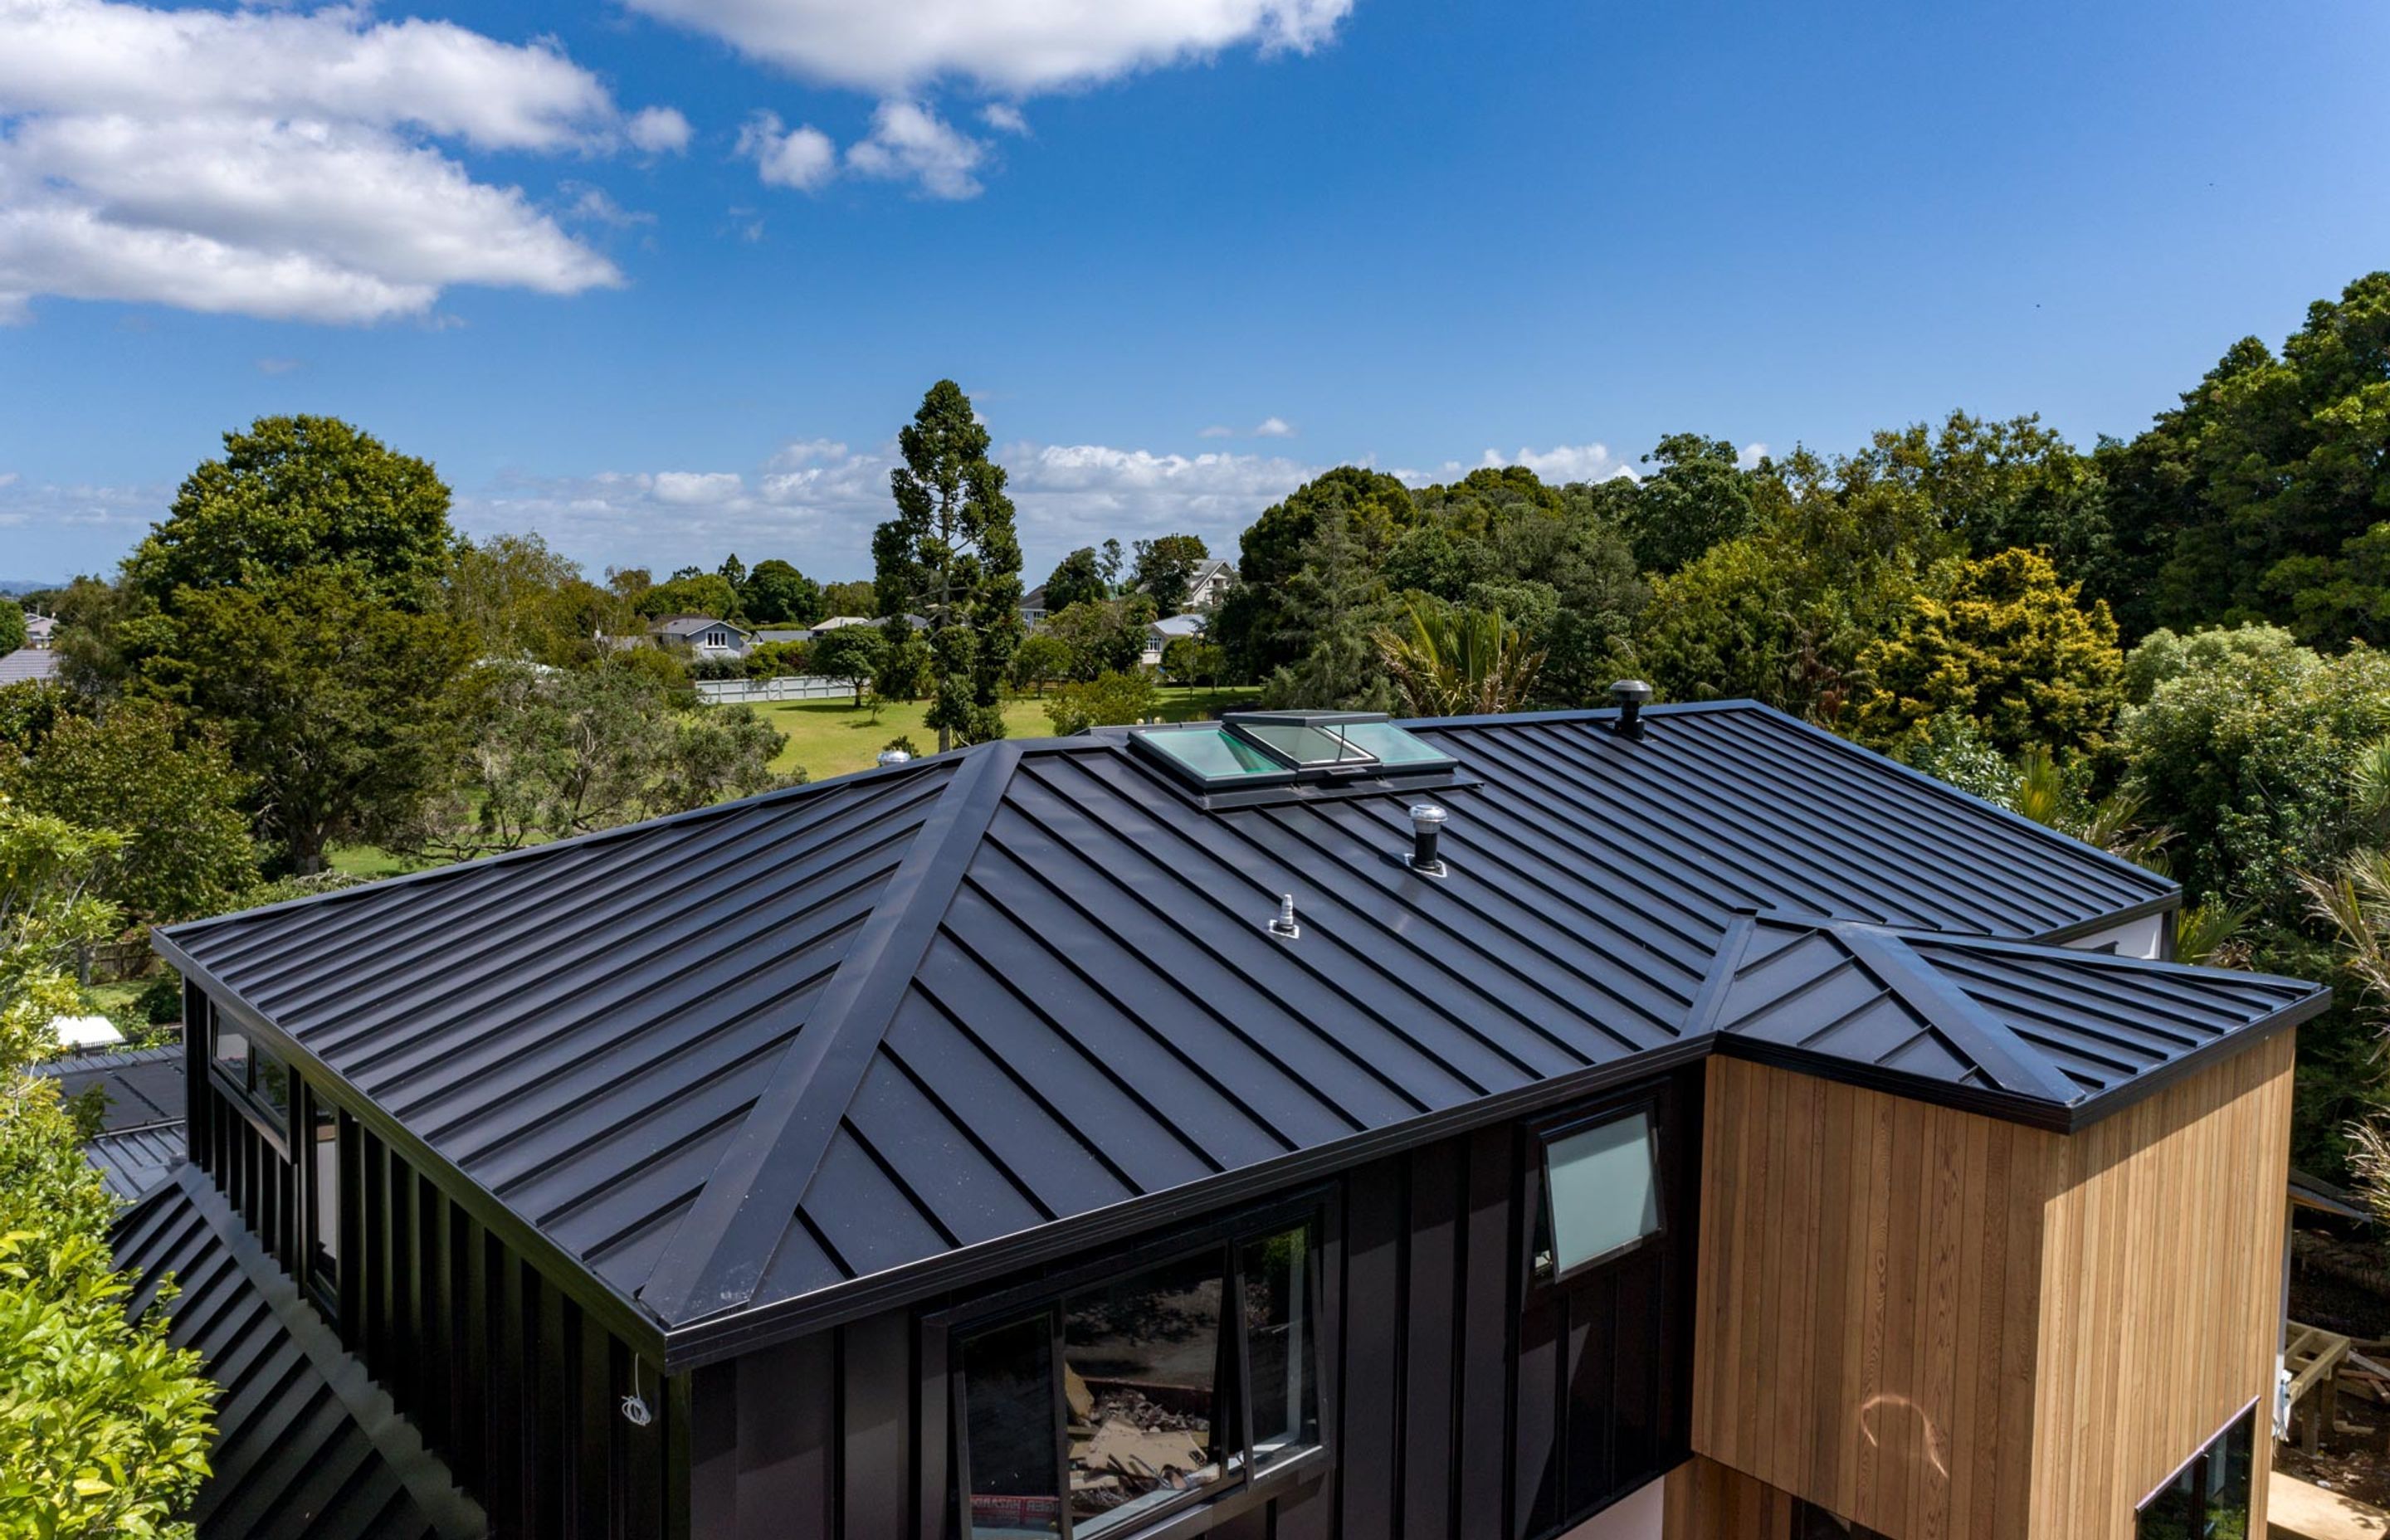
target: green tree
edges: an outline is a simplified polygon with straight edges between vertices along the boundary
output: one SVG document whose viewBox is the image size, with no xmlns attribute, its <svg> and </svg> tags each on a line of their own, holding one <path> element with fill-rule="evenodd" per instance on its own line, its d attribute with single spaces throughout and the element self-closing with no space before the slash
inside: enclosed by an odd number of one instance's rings
<svg viewBox="0 0 2390 1540">
<path fill-rule="evenodd" d="M 1072 651 L 1061 638 L 1042 628 L 1026 635 L 1016 648 L 1009 668 L 1010 680 L 1016 691 L 1034 690 L 1042 695 L 1047 685 L 1068 676 L 1072 664 Z"/>
<path fill-rule="evenodd" d="M 882 698 L 910 701 L 919 698 L 932 687 L 935 659 L 932 649 L 926 639 L 900 618 L 890 621 L 883 633 L 879 663 L 874 679 L 875 687 Z"/>
<path fill-rule="evenodd" d="M 341 571 L 361 594 L 415 611 L 432 607 L 450 562 L 449 493 L 428 462 L 392 451 L 369 435 L 338 418 L 303 416 L 258 418 L 247 430 L 225 434 L 224 457 L 204 462 L 184 481 L 166 519 L 143 541 L 126 565 L 131 584 L 149 604 L 172 613 L 177 589 L 217 590 L 264 584 L 302 572 Z"/>
<path fill-rule="evenodd" d="M 0 655 L 4 655 L 27 646 L 28 632 L 24 610 L 15 600 L 0 595 Z"/>
<path fill-rule="evenodd" d="M 1370 633 L 1388 617 L 1383 586 L 1347 511 L 1332 505 L 1318 513 L 1311 538 L 1305 544 L 1300 567 L 1282 587 L 1291 613 L 1301 616 L 1309 646 L 1296 662 L 1275 669 L 1264 684 L 1260 698 L 1265 707 L 1381 711 L 1391 709 L 1394 695 Z"/>
<path fill-rule="evenodd" d="M 757 625 L 789 624 L 805 626 L 823 617 L 821 587 L 789 562 L 778 558 L 766 558 L 748 572 L 739 593 L 746 620 Z"/>
<path fill-rule="evenodd" d="M 877 584 L 867 579 L 825 584 L 822 601 L 823 618 L 841 617 L 873 618 L 880 614 Z"/>
<path fill-rule="evenodd" d="M 2289 626 L 2308 642 L 2390 641 L 2390 535 L 2373 533 L 2390 518 L 2390 272 L 2374 272 L 2351 282 L 2336 301 L 2318 301 L 2278 355 L 2254 336 L 2236 342 L 2190 392 L 2128 444 L 2104 444 L 2096 457 L 2108 488 L 2110 515 L 2150 623 L 2179 627 L 2257 619 Z"/>
<path fill-rule="evenodd" d="M 1097 569 L 1106 589 L 1105 597 L 1111 597 L 1119 591 L 1124 565 L 1124 555 L 1121 542 L 1116 538 L 1107 538 L 1102 544 Z"/>
<path fill-rule="evenodd" d="M 234 769 L 219 732 L 206 725 L 190 724 L 163 701 L 138 699 L 120 702 L 100 717 L 65 714 L 29 752 L 19 770 L 0 764 L 0 790 L 10 791 L 20 807 L 85 828 L 114 829 L 124 841 L 116 857 L 102 867 L 96 892 L 135 924 L 160 924 L 212 915 L 233 908 L 258 879 L 256 854 L 241 806 L 249 782 Z"/>
<path fill-rule="evenodd" d="M 929 390 L 914 419 L 898 434 L 903 464 L 891 473 L 896 515 L 875 531 L 874 552 L 880 606 L 883 614 L 923 614 L 932 656 L 932 699 L 924 722 L 937 730 L 941 752 L 959 741 L 983 741 L 1004 736 L 1000 687 L 1021 631 L 1021 556 L 1004 470 L 987 457 L 991 441 L 963 391 L 952 380 L 940 380 Z"/>
<path fill-rule="evenodd" d="M 445 584 L 446 608 L 483 656 L 561 663 L 572 658 L 592 634 L 572 629 L 582 618 L 570 594 L 581 586 L 578 564 L 551 550 L 539 534 L 524 535 L 498 534 L 479 542 L 464 538 L 456 544 Z M 629 617 L 617 609 L 618 624 Z"/>
<path fill-rule="evenodd" d="M 1757 520 L 1748 474 L 1739 467 L 1737 452 L 1732 443 L 1680 432 L 1664 437 L 1642 461 L 1658 468 L 1642 481 L 1626 513 L 1627 527 L 1638 561 L 1649 571 L 1674 572 L 1718 544 L 1749 533 Z"/>
<path fill-rule="evenodd" d="M 1210 555 L 1200 536 L 1179 533 L 1136 541 L 1130 584 L 1151 597 L 1160 617 L 1177 614 L 1186 608 L 1195 571 Z"/>
<path fill-rule="evenodd" d="M 852 624 L 819 634 L 812 645 L 812 667 L 818 675 L 848 683 L 855 690 L 855 706 L 864 705 L 864 686 L 878 675 L 883 648 L 881 634 L 870 625 Z"/>
<path fill-rule="evenodd" d="M 1529 699 L 1545 656 L 1496 611 L 1461 609 L 1429 600 L 1407 605 L 1407 629 L 1381 628 L 1372 636 L 1408 714 L 1426 717 L 1497 713 L 1517 710 Z"/>
<path fill-rule="evenodd" d="M 733 621 L 740 618 L 741 606 L 738 588 L 719 574 L 700 572 L 678 576 L 648 588 L 633 601 L 638 614 L 651 618 L 687 615 Z"/>
<path fill-rule="evenodd" d="M 1859 707 L 1857 727 L 1870 740 L 1889 745 L 1922 733 L 1933 717 L 1954 710 L 1974 718 L 1993 746 L 2011 754 L 2035 746 L 2098 748 L 2123 702 L 2122 664 L 2114 622 L 2102 602 L 2080 603 L 2080 584 L 2064 584 L 2046 557 L 2012 549 L 1977 560 L 1954 561 L 1938 570 L 1934 587 L 1912 597 L 1892 632 L 1865 649 L 1859 662 L 1876 687 Z"/>
<path fill-rule="evenodd" d="M 2301 922 L 2300 873 L 2332 871 L 2358 843 L 2382 843 L 2384 832 L 2359 791 L 2366 748 L 2390 734 L 2390 656 L 2361 646 L 2333 657 L 2301 648 L 2252 653 L 2220 649 L 2155 686 L 2148 701 L 2123 713 L 2116 735 L 2128 782 L 2141 792 L 2148 809 L 2182 832 L 2171 853 L 2175 871 L 2190 893 L 2255 905 L 2267 924 L 2284 929 Z"/>
<path fill-rule="evenodd" d="M 1328 471 L 1266 510 L 1240 537 L 1239 584 L 1231 589 L 1213 624 L 1212 634 L 1229 654 L 1233 675 L 1247 679 L 1266 677 L 1304 659 L 1317 643 L 1320 616 L 1313 606 L 1316 589 L 1298 594 L 1289 586 L 1304 566 L 1324 513 L 1341 514 L 1344 527 L 1336 539 L 1354 571 L 1368 571 L 1399 533 L 1419 521 L 1410 490 L 1389 474 L 1346 466 Z M 1366 635 L 1339 635 L 1336 646 L 1363 659 L 1369 656 Z"/>
<path fill-rule="evenodd" d="M 282 862 L 301 875 L 321 870 L 327 846 L 335 840 L 375 837 L 413 818 L 419 799 L 443 786 L 453 760 L 448 695 L 471 655 L 469 638 L 444 614 L 410 612 L 373 597 L 345 571 L 295 573 L 265 587 L 177 591 L 180 610 L 166 644 L 143 665 L 148 686 L 224 730 L 236 764 L 254 779 L 253 804 L 261 834 L 280 847 Z"/>
<path fill-rule="evenodd" d="M 2205 627 L 2182 635 L 2163 627 L 2149 634 L 2126 653 L 2121 681 L 2129 704 L 2147 703 L 2161 685 L 2186 674 L 2278 662 L 2299 649 L 2293 634 L 2278 627 L 2251 622 L 2233 628 Z"/>
<path fill-rule="evenodd" d="M 1039 634 L 1060 645 L 1068 660 L 1063 672 L 1073 682 L 1089 682 L 1106 674 L 1129 672 L 1137 668 L 1154 613 L 1150 597 L 1134 594 L 1125 598 L 1080 603 L 1050 615 Z"/>
<path fill-rule="evenodd" d="M 1102 574 L 1095 547 L 1087 546 L 1072 551 L 1058 563 L 1044 584 L 1045 611 L 1050 615 L 1082 603 L 1099 603 L 1111 597 L 1111 587 Z"/>
<path fill-rule="evenodd" d="M 1046 708 L 1056 736 L 1072 736 L 1091 726 L 1133 724 L 1150 718 L 1155 710 L 1153 683 L 1149 674 L 1139 671 L 1106 674 L 1094 680 L 1067 683 L 1060 687 Z"/>
<path fill-rule="evenodd" d="M 27 1076 L 23 1066 L 50 1048 L 45 1027 L 52 1015 L 78 1007 L 71 959 L 117 930 L 120 917 L 92 892 L 95 879 L 117 853 L 117 839 L 26 811 L 0 797 L 0 1522 L 8 1534 L 63 1540 L 188 1536 L 187 1511 L 206 1473 L 213 1394 L 198 1355 L 171 1347 L 161 1315 L 128 1315 L 129 1281 L 115 1270 L 106 1241 L 116 1207 L 80 1149 L 80 1132 L 58 1100 L 55 1082 Z"/>
</svg>

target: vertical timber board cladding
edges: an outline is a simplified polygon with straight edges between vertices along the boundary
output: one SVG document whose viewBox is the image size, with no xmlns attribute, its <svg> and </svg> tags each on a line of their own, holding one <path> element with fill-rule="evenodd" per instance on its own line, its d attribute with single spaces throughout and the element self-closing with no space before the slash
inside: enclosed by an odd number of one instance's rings
<svg viewBox="0 0 2390 1540">
<path fill-rule="evenodd" d="M 1694 1375 L 1693 1446 L 1700 1455 L 1895 1540 L 2129 1540 L 2134 1506 L 2271 1382 L 2294 1043 L 2284 1033 L 2068 1136 L 1720 1057 L 1709 1061 Z M 1743 1539 L 1748 1527 L 1679 1529 L 1672 1517 L 1670 1540 Z M 2252 1534 L 2262 1534 L 2266 1456 L 2261 1452 Z M 1705 1493 L 1722 1475 L 1681 1476 Z M 1671 1489 L 1672 1516 L 1694 1500 Z"/>
<path fill-rule="evenodd" d="M 2294 1042 L 2287 1032 L 2064 1140 L 2064 1165 L 2048 1211 L 2042 1331 L 2037 1379 L 2033 1536 L 2116 1540 L 2131 1535 L 2133 1508 L 2273 1381 Z M 2262 1534 L 2270 1439 L 2258 1438 L 2251 1534 Z"/>
<path fill-rule="evenodd" d="M 1898 1540 L 2021 1540 L 2026 1534 L 2042 1205 L 2057 1156 L 2056 1136 L 1946 1109 L 1721 1057 L 1709 1062 L 1692 1443 L 1698 1452 Z"/>
</svg>

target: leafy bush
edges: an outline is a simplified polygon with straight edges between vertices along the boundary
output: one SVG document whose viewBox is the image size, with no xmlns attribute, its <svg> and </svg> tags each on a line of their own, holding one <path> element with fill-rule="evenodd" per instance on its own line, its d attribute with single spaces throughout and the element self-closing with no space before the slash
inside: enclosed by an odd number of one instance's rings
<svg viewBox="0 0 2390 1540">
<path fill-rule="evenodd" d="M 1154 709 L 1154 692 L 1150 676 L 1141 672 L 1108 673 L 1092 681 L 1070 683 L 1060 687 L 1047 707 L 1047 713 L 1057 736 L 1069 736 L 1096 725 L 1133 724 L 1150 716 Z"/>
</svg>

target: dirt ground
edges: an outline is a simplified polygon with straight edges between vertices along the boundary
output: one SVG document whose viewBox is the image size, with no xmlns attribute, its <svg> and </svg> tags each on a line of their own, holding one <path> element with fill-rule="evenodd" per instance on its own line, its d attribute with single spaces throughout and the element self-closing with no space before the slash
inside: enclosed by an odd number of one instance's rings
<svg viewBox="0 0 2390 1540">
<path fill-rule="evenodd" d="M 2390 1258 L 2378 1241 L 2352 1242 L 2303 1227 L 2295 1237 L 2290 1315 L 2300 1322 L 2358 1339 L 2390 1339 L 2390 1294 L 2351 1275 L 2376 1275 L 2390 1283 Z M 2317 1456 L 2309 1457 L 2295 1444 L 2276 1446 L 2276 1466 L 2284 1472 L 2325 1489 L 2390 1508 L 2390 1458 L 2383 1455 L 2380 1431 L 2390 1419 L 2390 1409 L 2376 1408 L 2345 1392 L 2341 1401 L 2341 1419 L 2352 1423 L 2371 1423 L 2378 1431 L 2372 1438 L 2328 1432 Z"/>
</svg>

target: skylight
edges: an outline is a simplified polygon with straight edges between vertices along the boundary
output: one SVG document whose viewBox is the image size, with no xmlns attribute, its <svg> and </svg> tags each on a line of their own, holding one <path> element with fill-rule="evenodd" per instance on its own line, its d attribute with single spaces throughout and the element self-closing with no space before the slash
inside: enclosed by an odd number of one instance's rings
<svg viewBox="0 0 2390 1540">
<path fill-rule="evenodd" d="M 1129 735 L 1134 746 L 1181 777 L 1206 790 L 1238 789 L 1367 774 L 1412 775 L 1448 769 L 1458 763 L 1379 714 L 1342 712 L 1241 712 L 1226 713 L 1218 723 L 1136 728 Z"/>
</svg>

